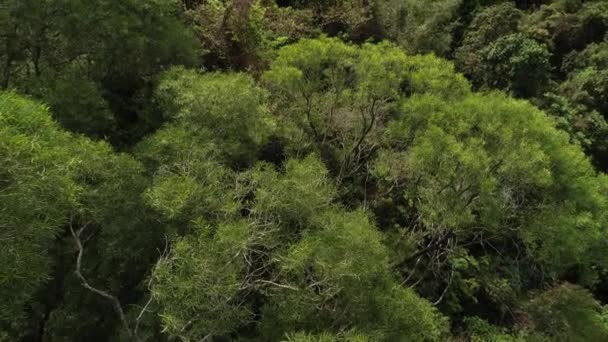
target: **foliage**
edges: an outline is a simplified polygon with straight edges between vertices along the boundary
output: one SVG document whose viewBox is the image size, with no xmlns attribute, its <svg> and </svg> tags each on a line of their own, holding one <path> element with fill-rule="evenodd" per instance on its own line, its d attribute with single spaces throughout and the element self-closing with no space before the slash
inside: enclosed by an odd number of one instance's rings
<svg viewBox="0 0 608 342">
<path fill-rule="evenodd" d="M 19 322 L 23 315 L 22 309 L 38 287 L 47 280 L 49 264 L 48 249 L 54 238 L 59 232 L 66 215 L 76 206 L 82 190 L 75 181 L 76 165 L 68 163 L 72 157 L 70 151 L 74 146 L 68 134 L 61 132 L 55 123 L 51 121 L 47 109 L 41 105 L 11 93 L 2 93 L 0 99 L 0 108 L 2 127 L 2 162 L 4 166 L 2 174 L 2 253 L 4 262 L 0 271 L 1 277 L 2 312 L 1 321 Z"/>
<path fill-rule="evenodd" d="M 135 121 L 143 126 L 150 113 L 142 109 L 141 96 L 151 88 L 153 78 L 161 70 L 170 64 L 195 63 L 196 53 L 193 37 L 174 15 L 178 9 L 176 1 L 136 0 L 123 1 L 105 0 L 93 3 L 79 0 L 38 2 L 29 0 L 24 1 L 4 0 L 1 9 L 9 13 L 8 20 L 0 26 L 0 36 L 4 40 L 0 55 L 1 88 L 15 88 L 45 100 L 52 106 L 54 116 L 71 129 L 97 137 L 111 135 L 114 140 L 125 142 L 123 135 L 138 134 L 132 130 L 146 130 L 130 125 Z M 107 127 L 113 120 L 118 128 Z M 102 126 L 95 127 L 101 120 Z"/>
<path fill-rule="evenodd" d="M 243 67 L 255 62 L 253 59 L 257 58 L 258 50 L 264 38 L 262 23 L 264 11 L 257 0 L 253 2 L 224 0 L 205 0 L 197 3 L 186 11 L 186 17 L 190 24 L 194 28 L 200 42 L 204 49 L 204 57 L 208 66 L 232 66 Z"/>
<path fill-rule="evenodd" d="M 264 91 L 255 85 L 251 78 L 243 74 L 226 74 L 214 73 L 200 74 L 195 71 L 176 68 L 170 70 L 163 75 L 163 79 L 156 90 L 156 99 L 159 106 L 164 110 L 172 128 L 167 129 L 184 130 L 196 140 L 217 146 L 214 150 L 228 160 L 234 163 L 247 163 L 249 159 L 255 157 L 256 150 L 268 136 L 272 126 L 272 120 L 267 114 Z"/>
<path fill-rule="evenodd" d="M 462 254 L 461 246 L 499 245 L 513 252 L 513 264 L 501 253 L 500 262 L 506 271 L 502 274 L 517 293 L 519 279 L 536 267 L 540 267 L 552 277 L 558 277 L 576 264 L 591 272 L 598 244 L 605 230 L 605 178 L 596 176 L 590 164 L 578 147 L 568 144 L 568 136 L 554 129 L 551 119 L 527 103 L 508 99 L 503 95 L 470 96 L 460 101 L 447 101 L 429 96 L 415 96 L 403 104 L 400 117 L 388 127 L 385 136 L 388 149 L 381 152 L 376 162 L 375 172 L 389 190 L 404 196 L 402 212 L 411 216 L 413 227 L 429 240 L 422 239 L 419 243 L 423 253 L 419 257 L 448 258 L 444 262 L 437 261 L 435 272 L 441 277 L 455 277 L 460 271 L 454 259 Z M 470 247 L 471 256 L 480 262 L 488 257 L 493 261 L 492 250 Z M 520 263 L 520 257 L 540 264 Z M 479 285 L 483 277 L 476 275 L 475 282 Z M 408 258 L 403 261 L 406 265 L 415 261 Z"/>
<path fill-rule="evenodd" d="M 520 34 L 514 34 L 501 37 L 488 46 L 479 51 L 480 67 L 478 78 L 483 81 L 484 86 L 511 91 L 515 96 L 528 98 L 540 95 L 547 87 L 552 68 L 549 61 L 550 54 L 545 46 Z"/>
<path fill-rule="evenodd" d="M 530 316 L 535 328 L 549 336 L 553 339 L 557 338 L 567 341 L 605 340 L 608 335 L 608 328 L 602 318 L 604 310 L 594 298 L 586 290 L 574 285 L 566 283 L 546 291 L 531 299 L 527 306 Z"/>
<path fill-rule="evenodd" d="M 343 43 L 336 39 L 324 37 L 316 40 L 304 40 L 281 49 L 277 58 L 263 77 L 275 100 L 283 119 L 278 125 L 287 143 L 288 152 L 296 154 L 300 151 L 317 150 L 330 167 L 333 174 L 338 174 L 338 182 L 356 177 L 377 146 L 379 135 L 387 121 L 392 117 L 395 106 L 401 99 L 413 92 L 438 94 L 451 97 L 461 96 L 470 90 L 464 77 L 454 74 L 452 65 L 431 55 L 407 58 L 405 54 L 390 43 L 364 44 L 361 48 Z"/>
<path fill-rule="evenodd" d="M 5 262 L 0 270 L 1 278 L 2 311 L 1 319 L 5 329 L 10 331 L 22 324 L 26 308 L 35 295 L 45 284 L 56 267 L 54 257 L 56 247 L 66 227 L 77 223 L 95 226 L 100 230 L 90 236 L 99 235 L 98 252 L 107 258 L 97 266 L 99 274 L 105 274 L 106 261 L 112 265 L 112 270 L 118 274 L 126 270 L 119 266 L 129 254 L 116 255 L 112 243 L 123 242 L 138 226 L 139 218 L 130 212 L 142 208 L 130 197 L 143 190 L 146 181 L 140 178 L 141 168 L 130 156 L 114 154 L 107 144 L 94 142 L 65 132 L 51 119 L 47 107 L 12 93 L 1 93 L 0 98 L 0 125 L 2 132 L 2 156 L 4 168 L 2 175 L 2 236 L 2 251 Z M 145 252 L 133 241 L 133 260 L 145 260 Z M 129 273 L 136 274 L 137 268 L 130 268 Z M 139 236 L 142 242 L 148 237 L 144 234 Z"/>
<path fill-rule="evenodd" d="M 608 168 L 608 2 L 601 0 L 440 0 L 426 1 L 403 0 L 137 0 L 63 1 L 0 0 L 0 258 L 0 341 L 557 341 L 608 340 L 607 279 Z"/>
<path fill-rule="evenodd" d="M 336 342 L 340 341 L 363 342 L 371 341 L 367 336 L 353 332 L 348 332 L 348 333 L 336 335 L 332 334 L 322 333 L 324 334 L 313 335 L 304 333 L 300 333 L 294 334 L 288 336 L 287 341 L 292 342 Z"/>
<path fill-rule="evenodd" d="M 462 43 L 455 53 L 455 60 L 458 67 L 463 73 L 469 77 L 474 85 L 481 86 L 484 81 L 479 77 L 483 75 L 480 71 L 480 59 L 478 52 L 501 37 L 517 32 L 518 25 L 523 16 L 522 12 L 514 7 L 512 3 L 504 2 L 504 3 L 489 7 L 485 9 L 475 16 L 468 28 L 465 32 Z"/>
<path fill-rule="evenodd" d="M 475 342 L 489 341 L 504 342 L 539 342 L 548 341 L 548 339 L 540 334 L 524 329 L 514 331 L 510 331 L 494 326 L 483 320 L 478 318 L 470 318 L 465 320 L 468 326 L 468 333 L 470 341 Z"/>
<path fill-rule="evenodd" d="M 557 61 L 561 61 L 565 55 L 574 50 L 581 50 L 588 44 L 602 40 L 608 28 L 607 6 L 606 2 L 600 1 L 585 2 L 576 0 L 574 1 L 557 1 L 549 5 L 542 6 L 540 10 L 530 15 L 522 25 L 522 29 L 536 39 L 545 43 L 550 49 Z"/>
<path fill-rule="evenodd" d="M 601 113 L 605 116 L 608 111 L 608 102 L 604 101 L 606 95 L 608 91 L 608 74 L 605 69 L 599 69 L 592 66 L 587 68 L 581 69 L 571 75 L 560 87 L 560 92 L 575 102 L 597 111 Z"/>
<path fill-rule="evenodd" d="M 345 212 L 337 208 L 326 210 L 332 191 L 323 167 L 313 156 L 300 161 L 289 160 L 281 176 L 269 166 L 263 166 L 244 178 L 255 193 L 247 220 L 206 226 L 202 220 L 194 234 L 178 239 L 171 256 L 155 270 L 156 283 L 152 292 L 162 307 L 163 324 L 170 333 L 183 338 L 197 339 L 207 336 L 222 336 L 255 325 L 253 313 L 262 300 L 262 315 L 259 319 L 260 333 L 268 339 L 279 339 L 284 333 L 298 329 L 357 325 L 375 334 L 397 336 L 407 331 L 408 336 L 434 340 L 443 332 L 442 322 L 427 304 L 408 290 L 396 288 L 390 276 L 386 251 L 382 245 L 379 233 L 375 230 L 364 212 Z M 305 184 L 317 184 L 318 190 L 308 189 Z M 325 203 L 324 207 L 314 203 L 320 200 Z M 205 292 L 196 292 L 196 288 L 206 288 Z M 366 254 L 357 253 L 364 248 L 368 250 Z M 418 312 L 411 312 L 414 302 Z M 334 310 L 340 310 L 341 314 L 333 316 Z M 289 185 L 289 192 L 285 192 L 284 185 Z M 328 212 L 319 217 L 319 212 Z"/>
<path fill-rule="evenodd" d="M 374 1 L 374 16 L 382 30 L 385 37 L 395 41 L 409 53 L 428 53 L 433 52 L 444 57 L 450 52 L 452 41 L 452 26 L 454 25 L 456 10 L 460 3 L 460 0 L 435 0 L 422 2 L 413 0 L 401 1 L 391 0 L 393 1 Z"/>
<path fill-rule="evenodd" d="M 574 103 L 566 97 L 549 93 L 545 97 L 547 112 L 556 118 L 557 127 L 569 133 L 572 141 L 580 144 L 590 156 L 596 165 L 606 165 L 606 155 L 608 148 L 605 143 L 608 132 L 608 125 L 604 117 L 595 110 L 591 110 L 582 104 L 578 103 Z"/>
<path fill-rule="evenodd" d="M 152 293 L 154 297 L 162 306 L 162 323 L 166 331 L 172 335 L 200 339 L 206 336 L 221 335 L 234 331 L 251 319 L 253 314 L 247 306 L 240 303 L 241 278 L 247 266 L 241 256 L 247 249 L 251 235 L 251 228 L 247 222 L 220 224 L 217 228 L 201 226 L 191 235 L 174 243 L 172 257 L 159 265 L 154 271 L 155 283 Z M 195 289 L 205 289 L 199 292 Z"/>
</svg>

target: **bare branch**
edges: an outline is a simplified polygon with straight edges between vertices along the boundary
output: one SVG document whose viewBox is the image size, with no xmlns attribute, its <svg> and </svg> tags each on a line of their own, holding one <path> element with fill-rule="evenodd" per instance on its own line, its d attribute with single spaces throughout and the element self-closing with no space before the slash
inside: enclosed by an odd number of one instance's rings
<svg viewBox="0 0 608 342">
<path fill-rule="evenodd" d="M 447 284 L 439 298 L 432 304 L 435 305 L 435 306 L 439 304 L 444 298 L 448 290 L 451 285 L 453 279 L 454 271 L 455 268 L 453 264 L 452 266 L 450 276 Z"/>
<path fill-rule="evenodd" d="M 262 279 L 254 281 L 257 283 L 262 283 L 267 284 L 278 287 L 283 288 L 289 289 L 291 290 L 298 291 L 298 288 L 288 285 L 280 284 L 272 281 L 264 280 L 263 281 Z"/>
<path fill-rule="evenodd" d="M 145 312 L 147 312 L 147 309 L 153 300 L 153 298 L 151 294 L 148 300 L 140 312 L 135 321 L 135 326 L 133 330 L 133 335 L 137 336 L 140 323 L 141 320 Z"/>
<path fill-rule="evenodd" d="M 80 236 L 90 223 L 89 221 L 76 231 L 75 231 L 72 224 L 73 220 L 71 218 L 69 225 L 70 230 L 78 249 L 78 253 L 76 261 L 76 268 L 74 272 L 81 282 L 82 286 L 94 293 L 110 301 L 120 320 L 124 328 L 128 333 L 130 337 L 134 338 L 138 341 L 140 340 L 133 333 L 130 328 L 127 320 L 119 300 L 114 296 L 107 292 L 91 286 L 87 280 L 81 272 L 82 260 L 84 252 L 84 248 Z"/>
</svg>

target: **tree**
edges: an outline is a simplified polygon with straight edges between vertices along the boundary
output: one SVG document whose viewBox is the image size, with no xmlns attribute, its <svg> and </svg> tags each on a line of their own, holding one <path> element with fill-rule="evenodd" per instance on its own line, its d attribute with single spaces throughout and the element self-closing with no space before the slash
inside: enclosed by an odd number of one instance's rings
<svg viewBox="0 0 608 342">
<path fill-rule="evenodd" d="M 605 97 L 608 91 L 608 74 L 604 68 L 594 66 L 590 66 L 583 69 L 579 69 L 575 72 L 571 73 L 567 80 L 560 85 L 560 92 L 574 102 L 585 106 L 600 113 L 605 117 L 608 115 L 608 101 L 605 101 Z"/>
<path fill-rule="evenodd" d="M 244 74 L 199 73 L 195 71 L 181 68 L 175 68 L 166 72 L 156 91 L 156 102 L 163 112 L 168 124 L 161 129 L 161 133 L 157 133 L 143 143 L 146 149 L 172 148 L 172 142 L 168 142 L 163 139 L 179 139 L 175 143 L 191 145 L 194 150 L 202 149 L 208 151 L 212 150 L 233 166 L 246 166 L 256 159 L 258 150 L 272 132 L 273 120 L 269 115 L 266 100 L 266 91 L 255 85 L 252 78 Z M 163 158 L 179 159 L 182 154 L 195 154 L 182 145 L 183 149 L 164 152 L 156 150 L 148 154 L 149 158 L 164 162 Z M 155 141 L 155 137 L 162 137 L 163 140 Z"/>
<path fill-rule="evenodd" d="M 605 170 L 608 165 L 606 163 L 608 160 L 606 154 L 608 151 L 608 147 L 605 142 L 608 134 L 608 124 L 605 119 L 600 113 L 570 99 L 564 96 L 548 93 L 543 100 L 547 113 L 551 115 L 556 119 L 557 127 L 569 133 L 572 141 L 580 144 L 591 158 L 595 165 L 600 170 Z"/>
<path fill-rule="evenodd" d="M 552 61 L 554 65 L 560 66 L 565 56 L 572 51 L 584 49 L 589 43 L 602 41 L 608 28 L 607 4 L 602 1 L 592 1 L 566 0 L 564 1 L 556 1 L 548 5 L 544 5 L 537 11 L 528 16 L 522 24 L 521 29 L 530 36 L 548 46 L 553 56 Z"/>
<path fill-rule="evenodd" d="M 115 154 L 107 143 L 95 143 L 88 139 L 65 132 L 51 118 L 47 107 L 13 93 L 1 93 L 0 100 L 1 157 L 6 168 L 2 172 L 2 183 L 0 200 L 4 209 L 0 215 L 3 257 L 6 261 L 0 270 L 0 294 L 4 304 L 1 308 L 1 326 L 15 339 L 26 332 L 21 329 L 27 325 L 26 314 L 51 336 L 56 332 L 50 319 L 51 312 L 60 313 L 53 289 L 46 294 L 43 289 L 50 285 L 64 287 L 59 278 L 67 278 L 76 285 L 63 301 L 66 306 L 74 300 L 83 300 L 82 295 L 96 297 L 95 293 L 85 291 L 76 279 L 64 274 L 74 271 L 75 258 L 62 264 L 64 254 L 72 255 L 74 245 L 69 229 L 83 231 L 87 226 L 86 237 L 88 244 L 79 244 L 78 251 L 93 250 L 98 257 L 96 271 L 99 278 L 90 276 L 89 264 L 79 258 L 79 272 L 90 281 L 115 281 L 110 291 L 125 286 L 126 271 L 137 284 L 146 271 L 145 266 L 124 265 L 125 261 L 142 262 L 150 255 L 143 245 L 155 240 L 147 234 L 138 234 L 138 229 L 146 222 L 132 213 L 143 209 L 132 196 L 145 189 L 146 183 L 141 177 L 142 167 L 127 155 Z M 109 328 L 119 319 L 110 314 L 108 324 Z M 134 235 L 139 235 L 139 241 L 129 240 Z M 39 319 L 38 310 L 45 312 Z M 82 304 L 80 310 L 86 310 Z"/>
<path fill-rule="evenodd" d="M 298 342 L 391 341 L 565 341 L 608 340 L 607 288 L 608 177 L 602 172 L 608 164 L 608 72 L 608 2 L 601 0 L 385 0 L 98 0 L 0 0 L 0 259 L 0 341 L 294 341 Z"/>
<path fill-rule="evenodd" d="M 198 2 L 198 4 L 190 6 L 186 12 L 186 16 L 190 24 L 194 28 L 204 52 L 205 64 L 213 68 L 220 67 L 231 67 L 240 70 L 254 66 L 258 63 L 262 53 L 265 36 L 265 9 L 259 1 L 223 0 L 208 0 Z"/>
<path fill-rule="evenodd" d="M 347 332 L 349 333 L 339 334 L 340 335 L 326 333 L 313 335 L 312 334 L 300 333 L 289 335 L 287 341 L 292 342 L 334 342 L 341 341 L 364 342 L 371 340 L 365 335 L 354 332 Z"/>
<path fill-rule="evenodd" d="M 14 88 L 49 102 L 58 121 L 77 132 L 86 133 L 97 138 L 109 135 L 116 142 L 126 143 L 158 125 L 143 98 L 152 87 L 155 75 L 164 68 L 174 64 L 191 64 L 196 62 L 196 47 L 194 38 L 177 17 L 178 9 L 176 1 L 124 1 L 106 0 L 93 3 L 78 0 L 37 2 L 29 0 L 23 1 L 5 0 L 2 9 L 8 13 L 8 20 L 0 26 L 0 36 L 6 48 L 0 55 L 0 72 L 3 76 L 0 88 Z M 147 128 L 132 127 L 134 121 Z M 81 93 L 74 89 L 87 90 Z M 92 128 L 101 121 L 102 125 Z"/>
<path fill-rule="evenodd" d="M 377 147 L 382 129 L 391 118 L 395 107 L 401 99 L 414 92 L 427 93 L 441 93 L 445 96 L 459 96 L 469 91 L 468 85 L 462 76 L 453 74 L 451 65 L 432 56 L 408 57 L 391 43 L 365 44 L 361 48 L 343 43 L 336 39 L 323 37 L 315 40 L 304 40 L 281 49 L 277 58 L 262 78 L 275 99 L 275 105 L 280 118 L 279 127 L 286 142 L 288 153 L 298 154 L 298 151 L 317 150 L 341 184 L 343 180 L 351 181 L 363 172 L 369 159 Z"/>
<path fill-rule="evenodd" d="M 78 194 L 81 190 L 75 180 L 75 164 L 69 165 L 70 151 L 74 147 L 68 134 L 61 131 L 49 117 L 47 109 L 41 105 L 11 93 L 1 93 L 0 98 L 0 115 L 2 135 L 1 145 L 3 169 L 2 174 L 2 217 L 2 253 L 4 262 L 0 271 L 0 293 L 3 303 L 0 316 L 4 330 L 12 330 L 24 317 L 23 309 L 38 287 L 46 281 L 49 274 L 50 263 L 48 250 L 54 238 L 60 231 L 66 215 L 77 203 Z"/>
<path fill-rule="evenodd" d="M 604 171 L 608 166 L 607 146 L 605 146 L 606 126 L 605 120 L 608 116 L 608 102 L 603 100 L 608 92 L 608 74 L 604 71 L 608 63 L 608 44 L 604 43 L 590 45 L 582 51 L 569 54 L 564 61 L 562 70 L 567 76 L 563 83 L 559 86 L 558 92 L 563 98 L 571 103 L 570 108 L 576 106 L 576 112 L 571 115 L 578 119 L 569 126 L 569 130 L 583 134 L 589 140 L 585 144 L 598 168 Z"/>
<path fill-rule="evenodd" d="M 542 332 L 552 339 L 557 338 L 568 341 L 579 341 L 600 340 L 608 338 L 608 328 L 605 323 L 605 310 L 591 295 L 587 290 L 572 284 L 565 283 L 538 294 L 527 303 L 527 308 L 532 322 L 537 330 Z"/>
<path fill-rule="evenodd" d="M 302 160 L 288 160 L 280 174 L 272 165 L 263 164 L 240 176 L 241 182 L 235 185 L 247 194 L 244 204 L 246 216 L 213 223 L 200 216 L 189 221 L 196 225 L 194 232 L 176 240 L 171 257 L 162 262 L 155 271 L 154 298 L 160 303 L 164 326 L 170 335 L 187 339 L 203 339 L 211 337 L 226 337 L 237 332 L 266 340 L 280 340 L 286 333 L 305 330 L 315 331 L 324 330 L 337 332 L 347 327 L 355 327 L 381 339 L 439 340 L 445 331 L 444 321 L 428 303 L 394 281 L 389 269 L 388 256 L 380 235 L 363 211 L 349 212 L 331 204 L 335 191 L 324 167 L 316 157 L 310 156 Z"/>
<path fill-rule="evenodd" d="M 495 326 L 479 318 L 468 318 L 464 320 L 467 325 L 467 338 L 473 342 L 493 341 L 508 342 L 523 342 L 527 341 L 532 342 L 541 342 L 548 341 L 547 337 L 530 329 L 529 327 L 515 327 L 515 329 L 506 329 Z"/>
<path fill-rule="evenodd" d="M 501 37 L 517 32 L 519 23 L 524 15 L 521 11 L 517 9 L 510 3 L 505 2 L 497 5 L 491 6 L 483 10 L 476 15 L 468 28 L 465 32 L 461 46 L 455 51 L 455 61 L 458 69 L 468 77 L 474 86 L 480 86 L 484 83 L 479 77 L 481 76 L 478 52 Z"/>
<path fill-rule="evenodd" d="M 525 102 L 509 99 L 499 94 L 469 96 L 452 102 L 429 96 L 415 96 L 405 102 L 397 119 L 389 125 L 385 134 L 386 144 L 376 162 L 375 171 L 385 190 L 394 194 L 401 226 L 395 227 L 402 237 L 394 248 L 411 248 L 412 241 L 419 246 L 411 253 L 398 253 L 402 259 L 396 261 L 408 281 L 422 281 L 430 274 L 445 280 L 444 285 L 428 293 L 459 307 L 471 295 L 486 293 L 498 307 L 510 302 L 514 305 L 519 291 L 544 281 L 533 276 L 540 271 L 545 279 L 557 279 L 569 272 L 576 272 L 580 280 L 593 279 L 593 267 L 605 233 L 606 176 L 597 176 L 578 145 L 569 145 L 568 135 L 554 128 L 552 120 L 539 110 Z M 485 266 L 502 269 L 486 280 L 482 274 Z M 425 283 L 420 289 L 425 292 L 434 286 Z M 469 271 L 481 272 L 467 280 Z M 527 282 L 522 289 L 515 279 Z M 455 293 L 444 292 L 447 286 L 454 289 Z M 428 265 L 417 272 L 420 263 Z"/>
<path fill-rule="evenodd" d="M 456 20 L 455 16 L 460 2 L 459 0 L 436 0 L 423 2 L 407 0 L 409 1 L 376 1 L 373 6 L 374 16 L 385 37 L 395 42 L 409 53 L 434 53 L 441 56 L 446 56 L 450 53 L 453 38 L 452 31 Z"/>
<path fill-rule="evenodd" d="M 479 52 L 479 70 L 476 79 L 481 79 L 484 86 L 490 88 L 507 90 L 512 92 L 514 96 L 528 98 L 541 95 L 548 86 L 552 69 L 550 62 L 551 55 L 545 46 L 520 34 L 514 34 L 501 37 Z"/>
</svg>

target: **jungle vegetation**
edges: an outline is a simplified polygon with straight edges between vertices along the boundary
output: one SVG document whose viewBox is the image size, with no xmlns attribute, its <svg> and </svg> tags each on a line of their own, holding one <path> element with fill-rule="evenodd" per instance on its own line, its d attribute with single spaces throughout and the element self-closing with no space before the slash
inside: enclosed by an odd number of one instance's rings
<svg viewBox="0 0 608 342">
<path fill-rule="evenodd" d="M 608 11 L 605 0 L 0 0 L 0 341 L 281 341 L 304 342 L 425 341 L 608 341 Z"/>
</svg>

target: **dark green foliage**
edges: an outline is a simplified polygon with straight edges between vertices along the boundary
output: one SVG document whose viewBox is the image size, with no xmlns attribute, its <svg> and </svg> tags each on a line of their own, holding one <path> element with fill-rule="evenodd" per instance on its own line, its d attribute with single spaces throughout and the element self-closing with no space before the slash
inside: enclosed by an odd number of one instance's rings
<svg viewBox="0 0 608 342">
<path fill-rule="evenodd" d="M 550 54 L 545 46 L 520 34 L 514 34 L 501 37 L 488 46 L 479 51 L 480 61 L 480 69 L 477 78 L 482 80 L 485 87 L 508 90 L 515 96 L 528 98 L 540 95 L 547 88 L 551 73 Z"/>
<path fill-rule="evenodd" d="M 545 334 L 552 340 L 558 339 L 565 341 L 600 341 L 608 339 L 608 327 L 605 320 L 605 309 L 584 289 L 574 285 L 566 283 L 539 294 L 527 304 L 531 322 L 537 330 Z"/>
<path fill-rule="evenodd" d="M 568 76 L 558 89 L 559 94 L 571 104 L 569 108 L 576 107 L 576 115 L 579 119 L 568 126 L 567 130 L 579 132 L 589 139 L 586 145 L 596 164 L 602 169 L 606 169 L 608 165 L 608 159 L 606 141 L 606 119 L 608 115 L 608 102 L 604 100 L 608 94 L 608 74 L 606 67 L 608 67 L 608 43 L 603 42 L 598 44 L 590 44 L 584 51 L 570 53 L 563 63 L 562 70 Z"/>
<path fill-rule="evenodd" d="M 6 48 L 0 50 L 0 74 L 3 75 L 0 88 L 16 88 L 47 101 L 51 106 L 55 117 L 69 129 L 96 137 L 111 136 L 115 143 L 128 143 L 156 124 L 146 117 L 152 114 L 143 108 L 141 96 L 149 96 L 154 76 L 162 69 L 173 64 L 190 64 L 196 62 L 196 52 L 193 37 L 175 16 L 178 10 L 177 2 L 171 1 L 136 0 L 122 1 L 108 0 L 93 2 L 76 0 L 62 1 L 24 1 L 4 0 L 1 9 L 9 13 L 8 20 L 0 25 L 0 35 Z M 133 127 L 134 123 L 144 126 L 149 127 Z"/>
<path fill-rule="evenodd" d="M 608 90 L 608 69 L 598 68 L 593 66 L 578 70 L 571 74 L 569 78 L 560 86 L 560 92 L 570 99 L 574 102 L 585 106 L 591 109 L 596 110 L 601 113 L 606 117 L 608 114 L 608 101 L 606 101 Z"/>
<path fill-rule="evenodd" d="M 562 61 L 563 57 L 573 50 L 581 50 L 588 44 L 602 40 L 608 28 L 608 3 L 601 1 L 557 1 L 549 5 L 542 6 L 539 11 L 533 13 L 525 20 L 522 29 L 538 40 L 544 42 L 550 49 L 553 54 L 553 60 L 558 64 Z"/>
<path fill-rule="evenodd" d="M 559 128 L 569 133 L 572 141 L 580 144 L 591 156 L 596 164 L 600 164 L 605 163 L 606 154 L 608 151 L 606 144 L 608 133 L 608 124 L 603 116 L 595 110 L 591 110 L 587 107 L 579 103 L 574 103 L 566 97 L 548 93 L 545 97 L 547 112 L 555 117 L 557 125 Z"/>
<path fill-rule="evenodd" d="M 487 341 L 504 342 L 546 342 L 551 340 L 539 333 L 534 332 L 527 328 L 524 328 L 520 330 L 510 331 L 511 330 L 494 326 L 483 320 L 478 318 L 468 318 L 464 320 L 467 324 L 467 330 L 466 337 L 472 342 L 483 342 Z"/>
<path fill-rule="evenodd" d="M 517 32 L 518 24 L 523 17 L 523 13 L 519 10 L 509 3 L 505 3 L 486 8 L 477 15 L 476 15 L 464 35 L 462 44 L 456 51 L 456 63 L 460 70 L 471 79 L 473 84 L 479 86 L 483 85 L 482 74 L 480 71 L 480 60 L 479 51 L 486 47 L 501 37 Z"/>
<path fill-rule="evenodd" d="M 414 0 L 394 1 L 374 1 L 374 17 L 383 31 L 385 37 L 395 41 L 409 53 L 428 53 L 432 52 L 445 57 L 450 51 L 453 36 L 452 31 L 454 24 L 456 11 L 460 0 L 435 0 L 422 2 Z"/>
</svg>

